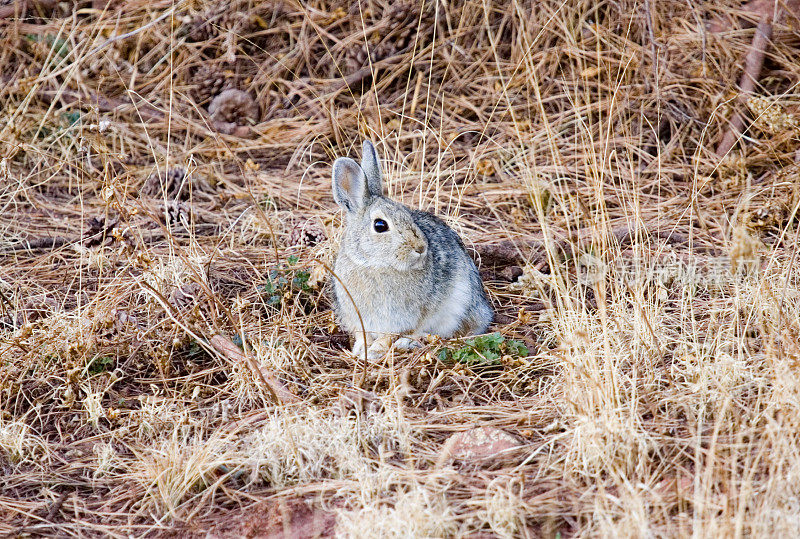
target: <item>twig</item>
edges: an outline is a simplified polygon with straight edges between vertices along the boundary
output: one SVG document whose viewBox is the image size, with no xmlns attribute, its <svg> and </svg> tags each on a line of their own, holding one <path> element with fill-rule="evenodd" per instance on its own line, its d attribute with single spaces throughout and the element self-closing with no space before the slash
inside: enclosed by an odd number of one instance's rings
<svg viewBox="0 0 800 539">
<path fill-rule="evenodd" d="M 352 89 L 355 85 L 360 83 L 367 78 L 374 75 L 378 70 L 401 62 L 406 56 L 398 54 L 362 68 L 349 75 L 342 80 L 332 85 L 330 91 L 336 94 L 340 91 L 346 89 Z"/>
<path fill-rule="evenodd" d="M 528 240 L 504 240 L 498 243 L 488 244 L 478 244 L 474 246 L 476 252 L 481 258 L 482 266 L 499 266 L 524 263 L 529 253 L 545 252 L 546 245 L 543 239 L 530 239 Z M 650 235 L 663 239 L 672 244 L 688 244 L 688 239 L 685 235 L 669 230 L 650 230 L 646 228 L 639 229 L 635 226 L 623 225 L 612 229 L 610 233 L 621 247 L 635 240 L 637 233 L 641 231 L 642 235 Z M 591 231 L 583 229 L 566 237 L 554 240 L 555 251 L 558 256 L 565 257 L 570 251 L 581 250 L 591 238 Z"/>
<path fill-rule="evenodd" d="M 0 249 L 0 254 L 3 254 L 22 251 L 31 251 L 43 249 L 54 249 L 76 240 L 72 240 L 62 237 L 47 237 L 45 238 L 40 238 L 29 241 L 23 240 L 4 248 Z"/>
<path fill-rule="evenodd" d="M 68 105 L 76 103 L 91 103 L 95 105 L 100 112 L 114 112 L 123 107 L 134 107 L 139 116 L 144 120 L 149 121 L 161 121 L 165 119 L 165 113 L 147 105 L 136 105 L 132 103 L 125 103 L 124 101 L 92 94 L 88 95 L 83 95 L 77 92 L 43 89 L 36 92 L 43 97 L 52 98 L 57 98 Z"/>
<path fill-rule="evenodd" d="M 110 38 L 90 51 L 89 50 L 88 57 L 93 55 L 112 43 L 132 37 L 153 26 L 170 16 L 175 14 L 177 10 L 183 7 L 184 2 L 179 2 L 155 19 L 146 24 L 139 27 L 134 30 L 121 35 Z"/>
<path fill-rule="evenodd" d="M 42 89 L 36 93 L 40 96 L 52 99 L 58 98 L 66 105 L 90 103 L 97 107 L 98 112 L 124 112 L 124 108 L 129 107 L 134 109 L 136 114 L 145 122 L 159 123 L 167 120 L 167 114 L 149 105 L 143 104 L 137 104 L 132 101 L 128 102 L 118 99 L 104 97 L 96 94 L 82 94 L 77 92 Z M 222 122 L 211 120 L 210 125 L 214 130 L 205 130 L 209 135 L 218 133 L 245 138 L 250 136 L 253 132 L 250 126 L 243 126 L 232 123 Z M 171 119 L 170 128 L 174 131 L 180 129 L 188 129 L 189 125 L 173 115 Z M 196 129 L 203 131 L 201 126 L 195 125 Z"/>
<path fill-rule="evenodd" d="M 653 72 L 655 88 L 657 97 L 660 94 L 658 74 L 659 70 L 658 61 L 658 50 L 653 28 L 654 24 L 652 13 L 649 0 L 644 0 L 644 6 L 647 19 L 647 24 L 648 36 L 650 41 L 653 66 Z"/>
<path fill-rule="evenodd" d="M 762 18 L 758 24 L 750 49 L 745 59 L 745 69 L 739 84 L 740 94 L 737 100 L 740 104 L 745 104 L 748 97 L 754 90 L 763 66 L 766 50 L 772 35 L 772 23 L 768 22 L 766 18 Z M 730 121 L 729 128 L 716 150 L 717 156 L 721 158 L 728 154 L 741 135 L 744 124 L 744 116 L 736 111 Z"/>
<path fill-rule="evenodd" d="M 0 255 L 24 251 L 30 252 L 45 249 L 53 249 L 64 246 L 64 245 L 82 243 L 98 237 L 102 237 L 103 231 L 92 236 L 86 237 L 75 237 L 71 238 L 65 237 L 49 237 L 37 238 L 30 240 L 22 240 L 2 248 L 0 248 Z M 146 244 L 163 239 L 166 235 L 160 230 L 155 230 L 151 231 L 145 231 L 140 234 L 141 241 Z"/>
<path fill-rule="evenodd" d="M 46 519 L 51 522 L 52 522 L 60 510 L 70 491 L 64 490 L 50 508 L 47 515 Z"/>
<path fill-rule="evenodd" d="M 336 80 L 328 85 L 323 92 L 315 97 L 320 100 L 334 97 L 344 90 L 352 89 L 358 84 L 370 76 L 374 75 L 379 70 L 396 64 L 401 62 L 406 58 L 402 53 L 389 57 L 362 68 L 341 79 Z M 291 101 L 294 96 L 301 94 L 302 90 L 308 90 L 315 94 L 316 86 L 310 78 L 304 78 L 293 81 L 292 86 L 286 98 Z"/>
</svg>

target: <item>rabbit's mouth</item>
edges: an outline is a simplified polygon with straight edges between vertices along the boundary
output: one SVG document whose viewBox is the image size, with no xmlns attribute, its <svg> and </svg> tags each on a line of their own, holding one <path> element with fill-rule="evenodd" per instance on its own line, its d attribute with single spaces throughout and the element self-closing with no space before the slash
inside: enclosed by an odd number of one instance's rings
<svg viewBox="0 0 800 539">
<path fill-rule="evenodd" d="M 428 252 L 427 247 L 419 248 L 412 248 L 404 246 L 394 252 L 394 256 L 385 256 L 378 259 L 369 256 L 365 256 L 358 261 L 365 267 L 376 268 L 390 268 L 398 272 L 420 271 L 424 269 L 426 265 Z"/>
<path fill-rule="evenodd" d="M 425 264 L 427 256 L 427 246 L 421 245 L 410 248 L 406 254 L 407 268 L 410 270 L 419 270 L 423 268 Z"/>
<path fill-rule="evenodd" d="M 427 246 L 414 248 L 407 246 L 403 246 L 395 251 L 391 255 L 391 248 L 389 251 L 383 250 L 382 254 L 376 256 L 377 251 L 373 245 L 366 248 L 360 246 L 356 249 L 345 254 L 353 263 L 364 268 L 369 268 L 383 270 L 390 268 L 398 272 L 413 271 L 418 271 L 424 269 L 427 259 L 428 251 Z"/>
<path fill-rule="evenodd" d="M 409 230 L 403 234 L 398 254 L 398 258 L 404 262 L 407 270 L 419 270 L 424 267 L 428 253 L 428 245 L 421 232 L 414 230 Z"/>
</svg>

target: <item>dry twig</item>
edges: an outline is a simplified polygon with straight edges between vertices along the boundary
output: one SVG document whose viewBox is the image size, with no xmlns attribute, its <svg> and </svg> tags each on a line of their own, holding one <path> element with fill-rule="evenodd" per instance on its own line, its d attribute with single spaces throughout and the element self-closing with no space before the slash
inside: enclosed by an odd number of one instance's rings
<svg viewBox="0 0 800 539">
<path fill-rule="evenodd" d="M 764 59 L 772 34 L 772 23 L 765 19 L 761 19 L 757 26 L 753 40 L 745 60 L 744 72 L 740 81 L 737 102 L 741 104 L 745 103 L 757 85 L 763 65 Z M 729 127 L 718 146 L 715 153 L 721 158 L 726 156 L 740 138 L 745 119 L 741 113 L 735 112 L 729 123 Z"/>
</svg>

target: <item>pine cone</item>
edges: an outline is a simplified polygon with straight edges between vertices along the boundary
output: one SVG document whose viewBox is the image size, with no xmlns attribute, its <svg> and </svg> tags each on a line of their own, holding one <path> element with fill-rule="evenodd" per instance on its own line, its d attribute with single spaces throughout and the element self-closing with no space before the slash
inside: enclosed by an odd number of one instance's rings
<svg viewBox="0 0 800 539">
<path fill-rule="evenodd" d="M 203 105 L 222 92 L 235 86 L 235 77 L 233 72 L 229 70 L 223 70 L 218 65 L 212 64 L 202 64 L 191 77 L 192 90 L 189 91 L 191 96 L 197 104 Z"/>
<path fill-rule="evenodd" d="M 152 173 L 147 179 L 142 187 L 141 194 L 147 196 L 177 200 L 188 201 L 191 193 L 195 196 L 205 193 L 211 193 L 213 190 L 211 186 L 205 179 L 192 175 L 187 175 L 187 171 L 182 167 L 173 167 L 164 174 L 160 174 L 157 172 Z"/>
<path fill-rule="evenodd" d="M 350 46 L 347 50 L 345 56 L 345 67 L 347 73 L 352 73 L 366 66 L 368 62 L 368 54 L 364 45 L 360 43 L 357 43 Z"/>
<path fill-rule="evenodd" d="M 210 22 L 208 14 L 202 14 L 194 16 L 184 30 L 190 42 L 204 42 L 210 40 L 219 35 L 219 33 L 215 25 L 211 22 Z"/>
<path fill-rule="evenodd" d="M 397 46 L 391 41 L 384 41 L 369 48 L 369 54 L 365 43 L 354 43 L 347 51 L 345 57 L 345 66 L 348 73 L 352 73 L 370 65 L 370 59 L 373 64 L 379 61 L 394 55 L 397 53 Z"/>
<path fill-rule="evenodd" d="M 207 11 L 192 18 L 186 29 L 186 34 L 189 40 L 195 42 L 202 42 L 211 40 L 229 31 L 234 31 L 238 33 L 243 33 L 252 28 L 252 22 L 246 13 L 235 11 L 233 12 L 229 10 L 228 6 L 224 5 L 223 6 Z"/>
<path fill-rule="evenodd" d="M 112 234 L 118 223 L 118 219 L 112 219 L 106 220 L 106 217 L 93 217 L 87 221 L 88 228 L 85 232 L 82 239 L 82 243 L 84 247 L 94 247 L 99 245 L 104 242 L 108 244 L 114 241 Z"/>
<path fill-rule="evenodd" d="M 185 203 L 178 201 L 168 201 L 165 206 L 166 212 L 162 211 L 158 212 L 159 221 L 166 225 L 172 227 L 185 229 L 192 220 L 192 212 L 190 207 Z"/>
<path fill-rule="evenodd" d="M 144 195 L 156 197 L 175 198 L 185 195 L 188 191 L 189 181 L 186 181 L 186 170 L 181 167 L 173 167 L 164 174 L 160 174 L 157 172 L 152 173 L 147 179 L 144 184 L 141 193 Z"/>
<path fill-rule="evenodd" d="M 394 43 L 396 50 L 402 50 L 410 45 L 417 34 L 425 34 L 432 25 L 434 19 L 431 8 L 433 3 L 426 3 L 425 13 L 421 12 L 419 1 L 405 0 L 394 4 L 383 13 L 388 20 L 388 29 L 386 38 Z"/>
<path fill-rule="evenodd" d="M 420 9 L 419 2 L 409 0 L 394 2 L 383 14 L 394 24 L 407 23 L 409 24 L 414 23 L 418 20 L 420 13 Z"/>
<path fill-rule="evenodd" d="M 107 49 L 103 55 L 96 55 L 86 62 L 82 63 L 81 75 L 87 79 L 118 79 L 121 73 L 125 73 L 131 66 L 123 57 L 120 51 L 117 47 L 113 46 Z"/>
<path fill-rule="evenodd" d="M 748 215 L 749 225 L 756 230 L 782 227 L 788 215 L 788 208 L 782 205 L 780 206 L 762 207 L 752 212 Z"/>
<path fill-rule="evenodd" d="M 326 240 L 326 234 L 323 228 L 316 223 L 308 220 L 305 220 L 295 225 L 290 232 L 287 242 L 291 246 L 306 245 L 313 246 Z"/>
<path fill-rule="evenodd" d="M 227 124 L 246 125 L 258 119 L 259 109 L 253 98 L 246 92 L 236 89 L 229 89 L 224 91 L 213 99 L 208 110 L 213 121 Z"/>
<path fill-rule="evenodd" d="M 746 223 L 751 230 L 758 231 L 778 230 L 785 227 L 792 216 L 792 210 L 800 198 L 800 187 L 795 180 L 800 172 L 800 165 L 794 165 L 788 167 L 777 174 L 769 184 L 764 184 L 759 192 L 753 192 L 747 206 L 752 209 L 745 214 Z"/>
</svg>

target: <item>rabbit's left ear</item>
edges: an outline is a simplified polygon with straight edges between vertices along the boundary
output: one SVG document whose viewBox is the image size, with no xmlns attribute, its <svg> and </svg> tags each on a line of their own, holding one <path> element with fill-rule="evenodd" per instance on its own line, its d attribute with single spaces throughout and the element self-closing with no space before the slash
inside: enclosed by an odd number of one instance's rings
<svg viewBox="0 0 800 539">
<path fill-rule="evenodd" d="M 366 206 L 370 195 L 367 190 L 367 179 L 361 167 L 353 160 L 349 158 L 343 157 L 334 161 L 332 179 L 333 196 L 338 205 L 339 205 L 349 212 L 357 212 Z"/>
<path fill-rule="evenodd" d="M 367 179 L 367 186 L 370 194 L 374 196 L 383 196 L 382 175 L 378 155 L 374 146 L 369 140 L 365 140 L 363 144 L 362 159 L 361 166 Z"/>
</svg>

